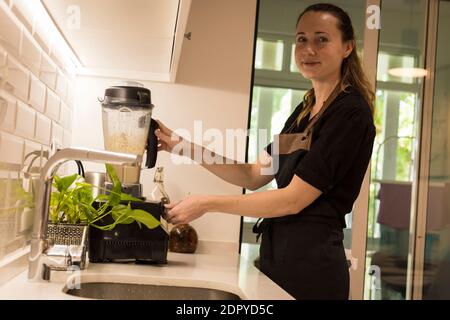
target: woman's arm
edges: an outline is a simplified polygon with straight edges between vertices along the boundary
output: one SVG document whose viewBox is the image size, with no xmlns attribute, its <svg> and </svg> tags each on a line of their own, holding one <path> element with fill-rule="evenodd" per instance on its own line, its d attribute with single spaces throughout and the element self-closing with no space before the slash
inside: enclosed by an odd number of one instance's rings
<svg viewBox="0 0 450 320">
<path fill-rule="evenodd" d="M 207 212 L 219 212 L 252 217 L 260 217 L 264 218 L 273 217 L 277 217 L 296 214 L 308 206 L 322 194 L 322 192 L 304 181 L 295 174 L 290 184 L 285 188 L 250 194 L 241 195 L 219 196 L 192 196 L 187 198 L 179 203 L 166 205 L 169 210 L 166 217 L 168 222 L 175 224 L 180 224 L 187 223 L 201 216 Z"/>
<path fill-rule="evenodd" d="M 273 174 L 265 174 L 264 168 L 269 168 L 271 163 L 271 157 L 264 151 L 259 157 L 257 162 L 253 164 L 244 164 L 218 155 L 202 146 L 197 145 L 191 142 L 184 140 L 175 134 L 168 128 L 164 126 L 161 122 L 157 120 L 160 129 L 155 132 L 160 144 L 159 150 L 164 150 L 188 157 L 197 162 L 203 167 L 220 178 L 232 184 L 237 185 L 250 190 L 256 190 L 273 180 Z"/>
<path fill-rule="evenodd" d="M 264 174 L 264 168 L 269 169 L 271 162 L 271 158 L 264 150 L 258 158 L 256 163 L 239 163 L 236 161 L 220 156 L 202 146 L 195 145 L 194 143 L 191 143 L 191 158 L 195 160 L 193 155 L 197 152 L 201 152 L 202 155 L 208 155 L 209 161 L 201 161 L 199 164 L 206 169 L 218 177 L 232 184 L 237 185 L 250 190 L 256 190 L 273 180 L 273 174 Z"/>
</svg>

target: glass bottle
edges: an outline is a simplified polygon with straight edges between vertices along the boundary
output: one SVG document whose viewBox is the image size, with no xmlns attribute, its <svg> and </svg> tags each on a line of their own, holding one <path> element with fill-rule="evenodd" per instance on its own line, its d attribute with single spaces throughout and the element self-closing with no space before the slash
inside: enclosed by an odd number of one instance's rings
<svg viewBox="0 0 450 320">
<path fill-rule="evenodd" d="M 169 239 L 169 249 L 171 252 L 184 253 L 193 253 L 196 251 L 198 242 L 198 237 L 196 232 L 194 228 L 189 224 L 181 224 L 173 227 L 170 232 Z"/>
<path fill-rule="evenodd" d="M 174 226 L 166 221 L 162 216 L 160 220 L 162 228 L 169 234 L 169 249 L 171 252 L 184 253 L 193 253 L 197 250 L 198 238 L 197 233 L 193 227 L 189 224 L 182 224 Z M 157 167 L 155 173 L 153 181 L 155 185 L 150 195 L 153 200 L 160 201 L 165 204 L 170 203 L 170 199 L 164 187 L 164 172 L 163 167 Z"/>
<path fill-rule="evenodd" d="M 164 168 L 162 167 L 157 167 L 155 171 L 154 178 L 153 183 L 154 181 L 154 187 L 151 192 L 150 196 L 153 201 L 162 202 L 160 203 L 166 204 L 170 203 L 170 199 L 166 191 L 165 192 L 164 181 Z M 171 224 L 170 224 L 165 220 L 163 216 L 160 217 L 161 227 L 168 233 L 169 233 L 171 228 Z"/>
</svg>

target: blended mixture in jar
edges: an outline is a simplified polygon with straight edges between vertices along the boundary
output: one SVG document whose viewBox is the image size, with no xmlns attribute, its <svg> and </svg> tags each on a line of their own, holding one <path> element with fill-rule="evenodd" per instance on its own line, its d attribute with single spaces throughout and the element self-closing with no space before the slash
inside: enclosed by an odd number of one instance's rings
<svg viewBox="0 0 450 320">
<path fill-rule="evenodd" d="M 123 133 L 114 134 L 107 138 L 105 138 L 105 146 L 107 150 L 118 152 L 129 153 L 139 155 L 143 154 L 146 144 L 147 139 L 147 135 L 141 130 L 136 130 L 141 134 L 135 135 L 131 135 Z"/>
</svg>

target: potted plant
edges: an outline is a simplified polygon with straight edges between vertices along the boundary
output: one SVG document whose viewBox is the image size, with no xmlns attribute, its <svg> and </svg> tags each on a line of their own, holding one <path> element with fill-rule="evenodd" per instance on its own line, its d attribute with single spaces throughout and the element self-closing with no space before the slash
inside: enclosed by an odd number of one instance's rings
<svg viewBox="0 0 450 320">
<path fill-rule="evenodd" d="M 79 245 L 83 236 L 88 226 L 98 228 L 104 230 L 111 230 L 118 224 L 128 224 L 136 221 L 139 225 L 144 224 L 147 228 L 152 229 L 158 227 L 161 223 L 152 214 L 140 209 L 132 209 L 130 206 L 130 201 L 142 202 L 142 200 L 123 193 L 120 181 L 111 165 L 106 164 L 106 171 L 112 182 L 113 186 L 108 195 L 104 194 L 100 194 L 94 198 L 93 195 L 93 188 L 99 188 L 106 192 L 103 188 L 89 184 L 82 177 L 77 174 L 61 177 L 55 175 L 53 185 L 56 190 L 51 194 L 49 210 L 49 222 L 48 226 L 47 237 L 54 240 L 55 244 L 72 245 Z M 109 215 L 112 221 L 110 224 L 98 224 L 101 220 Z"/>
</svg>

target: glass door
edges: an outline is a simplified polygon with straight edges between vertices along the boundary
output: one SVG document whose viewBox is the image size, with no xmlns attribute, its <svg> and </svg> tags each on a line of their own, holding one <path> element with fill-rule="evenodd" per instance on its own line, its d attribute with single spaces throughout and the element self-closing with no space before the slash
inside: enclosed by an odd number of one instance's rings
<svg viewBox="0 0 450 320">
<path fill-rule="evenodd" d="M 404 1 L 382 1 L 381 11 L 382 23 L 378 52 L 376 117 L 377 135 L 372 157 L 368 218 L 364 299 L 450 299 L 450 103 L 450 46 L 447 33 L 450 28 L 450 2 L 442 0 Z"/>
<path fill-rule="evenodd" d="M 349 12 L 354 24 L 359 46 L 365 65 L 365 70 L 376 89 L 376 104 L 375 123 L 377 131 L 370 167 L 353 211 L 348 214 L 344 241 L 351 264 L 351 299 L 450 299 L 450 45 L 447 34 L 450 29 L 450 2 L 442 0 L 354 0 L 335 3 Z M 259 17 L 255 59 L 255 73 L 249 129 L 254 133 L 265 128 L 269 137 L 278 131 L 283 122 L 310 86 L 295 70 L 292 58 L 293 23 L 301 9 L 314 1 L 292 1 L 260 0 Z M 241 253 L 252 260 L 257 257 L 258 246 L 251 231 L 253 220 L 244 218 L 243 225 Z M 253 160 L 264 145 L 256 134 L 249 134 L 248 160 Z M 369 30 L 367 23 L 369 7 L 380 7 L 380 30 Z"/>
<path fill-rule="evenodd" d="M 372 154 L 366 241 L 366 257 L 364 289 L 364 299 L 377 300 L 404 300 L 407 296 L 408 257 L 411 233 L 410 229 L 413 199 L 412 195 L 415 173 L 414 169 L 418 165 L 415 154 L 415 146 L 419 145 L 423 96 L 424 73 L 413 74 L 413 71 L 424 71 L 427 4 L 427 0 L 404 1 L 381 1 L 381 26 L 377 58 L 375 122 L 377 133 Z"/>
<path fill-rule="evenodd" d="M 422 222 L 422 228 L 417 228 L 417 232 L 423 235 L 424 243 L 417 243 L 415 278 L 413 290 L 413 298 L 432 299 L 450 299 L 450 167 L 450 44 L 448 40 L 448 30 L 450 30 L 450 1 L 435 1 L 433 8 L 437 15 L 435 25 L 437 29 L 435 43 L 434 72 L 430 91 L 431 123 L 428 127 L 429 141 L 428 148 L 423 151 L 427 153 L 425 158 L 428 166 L 427 172 L 427 182 L 424 200 L 422 219 L 419 211 L 418 222 Z M 422 169 L 426 169 L 426 165 Z"/>
</svg>

